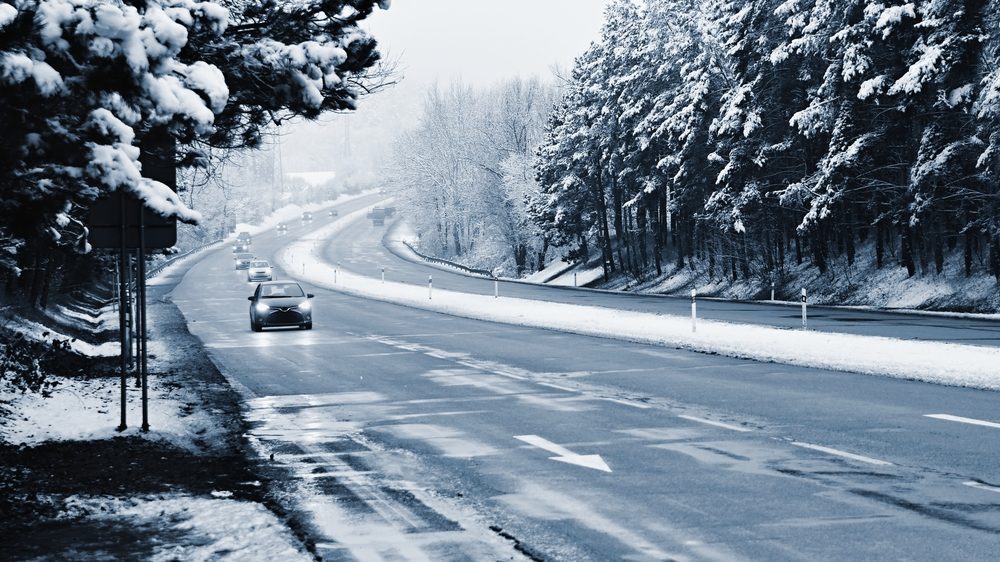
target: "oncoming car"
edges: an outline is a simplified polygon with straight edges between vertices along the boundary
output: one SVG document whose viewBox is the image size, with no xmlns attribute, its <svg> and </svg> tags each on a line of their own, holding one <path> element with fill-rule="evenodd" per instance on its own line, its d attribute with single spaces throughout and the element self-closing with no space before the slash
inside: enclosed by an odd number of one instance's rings
<svg viewBox="0 0 1000 562">
<path fill-rule="evenodd" d="M 254 260 L 250 262 L 247 274 L 247 279 L 249 282 L 260 281 L 269 281 L 273 280 L 272 269 L 269 263 L 265 260 Z"/>
<path fill-rule="evenodd" d="M 333 217 L 337 217 L 339 216 L 339 212 L 337 209 L 333 209 L 328 211 L 328 216 Z"/>
<path fill-rule="evenodd" d="M 288 226 L 284 223 L 279 223 L 276 228 L 276 229 L 279 233 L 283 233 L 287 232 Z"/>
<path fill-rule="evenodd" d="M 254 255 L 251 253 L 238 253 L 234 255 L 235 263 L 235 269 L 238 270 L 248 269 L 250 265 L 254 258 Z"/>
<path fill-rule="evenodd" d="M 313 220 L 313 216 L 311 212 L 303 212 L 302 215 L 302 221 L 306 222 L 310 222 Z"/>
<path fill-rule="evenodd" d="M 308 330 L 312 328 L 312 306 L 310 301 L 315 295 L 306 294 L 298 283 L 289 281 L 270 281 L 259 284 L 253 296 L 249 297 L 250 305 L 250 323 L 252 331 L 259 332 L 266 327 L 297 327 Z"/>
</svg>

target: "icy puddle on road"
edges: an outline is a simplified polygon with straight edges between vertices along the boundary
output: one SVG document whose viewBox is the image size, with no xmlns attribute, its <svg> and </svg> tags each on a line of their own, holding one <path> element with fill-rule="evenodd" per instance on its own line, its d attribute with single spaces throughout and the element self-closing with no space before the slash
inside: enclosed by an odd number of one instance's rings
<svg viewBox="0 0 1000 562">
<path fill-rule="evenodd" d="M 315 541 L 317 553 L 324 560 L 385 560 L 434 561 L 515 560 L 525 559 L 511 544 L 494 533 L 469 510 L 403 478 L 395 478 L 372 468 L 378 454 L 360 435 L 360 427 L 348 420 L 339 419 L 345 405 L 380 407 L 385 398 L 373 391 L 314 395 L 261 397 L 248 400 L 246 416 L 252 428 L 248 437 L 281 489 L 282 502 Z"/>
</svg>

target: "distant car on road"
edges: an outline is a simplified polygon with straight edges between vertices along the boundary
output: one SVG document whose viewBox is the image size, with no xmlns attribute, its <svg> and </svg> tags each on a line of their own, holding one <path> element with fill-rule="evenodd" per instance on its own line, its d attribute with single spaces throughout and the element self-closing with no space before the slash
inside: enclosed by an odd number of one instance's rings
<svg viewBox="0 0 1000 562">
<path fill-rule="evenodd" d="M 247 279 L 249 282 L 262 281 L 269 281 L 273 280 L 273 276 L 272 269 L 268 261 L 264 260 L 254 260 L 250 262 L 247 272 Z"/>
<path fill-rule="evenodd" d="M 372 220 L 374 226 L 384 226 L 385 223 L 386 211 L 384 208 L 378 207 L 374 207 L 369 214 Z"/>
<path fill-rule="evenodd" d="M 234 255 L 235 263 L 235 270 L 244 270 L 249 268 L 251 263 L 255 256 L 251 253 L 247 253 L 238 253 Z"/>
<path fill-rule="evenodd" d="M 332 217 L 336 217 L 339 216 L 339 211 L 335 209 L 332 209 L 328 211 L 328 216 Z"/>
<path fill-rule="evenodd" d="M 276 226 L 276 230 L 281 233 L 283 233 L 287 232 L 288 226 L 284 223 L 280 223 Z"/>
<path fill-rule="evenodd" d="M 313 219 L 313 214 L 310 212 L 303 212 L 302 215 L 302 221 L 307 222 L 311 222 Z"/>
<path fill-rule="evenodd" d="M 246 253 L 250 252 L 250 243 L 236 242 L 238 243 L 234 244 L 233 251 L 234 254 L 242 253 Z"/>
<path fill-rule="evenodd" d="M 237 236 L 236 242 L 240 243 L 244 243 L 248 245 L 251 243 L 251 236 L 250 232 L 246 231 L 241 231 Z"/>
<path fill-rule="evenodd" d="M 288 281 L 267 281 L 259 284 L 256 289 L 254 295 L 248 298 L 250 302 L 250 323 L 252 331 L 259 332 L 266 327 L 297 327 L 308 330 L 312 328 L 312 306 L 310 301 L 315 295 L 305 293 L 299 283 Z"/>
</svg>

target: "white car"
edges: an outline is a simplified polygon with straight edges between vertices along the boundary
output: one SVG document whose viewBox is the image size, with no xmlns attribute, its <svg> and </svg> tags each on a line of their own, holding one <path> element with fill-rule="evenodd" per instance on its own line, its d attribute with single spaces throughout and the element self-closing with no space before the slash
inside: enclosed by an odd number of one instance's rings
<svg viewBox="0 0 1000 562">
<path fill-rule="evenodd" d="M 262 281 L 269 281 L 273 280 L 272 268 L 268 262 L 264 260 L 255 260 L 250 263 L 247 274 L 247 279 L 249 282 Z"/>
</svg>

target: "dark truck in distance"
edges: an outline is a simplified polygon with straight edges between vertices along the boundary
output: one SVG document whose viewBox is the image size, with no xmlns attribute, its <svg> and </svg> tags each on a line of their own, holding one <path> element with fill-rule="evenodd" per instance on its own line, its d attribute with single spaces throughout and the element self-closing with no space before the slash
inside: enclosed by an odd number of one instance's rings
<svg viewBox="0 0 1000 562">
<path fill-rule="evenodd" d="M 372 220 L 373 226 L 384 226 L 386 215 L 387 217 L 386 209 L 379 207 L 374 207 L 370 213 L 370 216 Z"/>
</svg>

